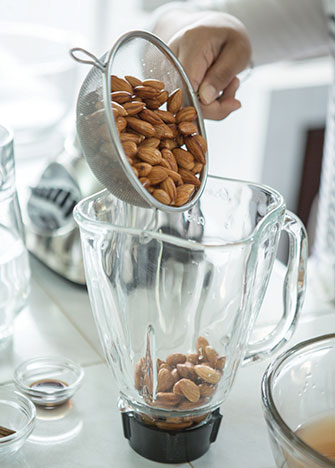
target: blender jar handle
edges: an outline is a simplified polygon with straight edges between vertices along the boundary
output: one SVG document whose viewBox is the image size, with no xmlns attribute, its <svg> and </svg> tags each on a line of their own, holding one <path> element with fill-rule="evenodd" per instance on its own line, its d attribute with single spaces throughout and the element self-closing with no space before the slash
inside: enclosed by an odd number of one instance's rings
<svg viewBox="0 0 335 468">
<path fill-rule="evenodd" d="M 289 256 L 285 278 L 283 284 L 283 298 L 284 308 L 283 315 L 274 329 L 271 333 L 261 340 L 249 346 L 245 357 L 243 361 L 243 364 L 265 358 L 269 356 L 282 347 L 290 338 L 294 332 L 298 317 L 303 304 L 306 285 L 306 273 L 308 250 L 307 234 L 304 226 L 300 219 L 291 212 L 286 210 L 284 221 L 282 229 L 288 233 L 289 239 Z"/>
</svg>

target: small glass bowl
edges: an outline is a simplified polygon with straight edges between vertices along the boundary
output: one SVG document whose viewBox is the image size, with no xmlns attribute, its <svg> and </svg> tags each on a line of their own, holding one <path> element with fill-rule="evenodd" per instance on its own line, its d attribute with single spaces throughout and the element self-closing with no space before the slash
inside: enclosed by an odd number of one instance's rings
<svg viewBox="0 0 335 468">
<path fill-rule="evenodd" d="M 20 449 L 33 430 L 35 425 L 36 411 L 35 407 L 32 402 L 23 395 L 16 391 L 4 388 L 0 388 L 0 416 L 1 434 L 7 429 L 15 432 L 9 435 L 0 437 L 0 460 L 13 454 Z"/>
<path fill-rule="evenodd" d="M 335 334 L 329 334 L 311 339 L 300 343 L 279 356 L 267 369 L 263 377 L 262 386 L 262 395 L 264 414 L 268 429 L 273 453 L 278 468 L 334 468 L 335 412 Z M 321 455 L 321 451 L 329 453 L 331 458 Z"/>
<path fill-rule="evenodd" d="M 24 362 L 17 367 L 14 373 L 14 380 L 16 387 L 36 404 L 50 409 L 64 403 L 71 398 L 80 386 L 84 375 L 83 369 L 77 364 L 69 359 L 53 356 L 32 359 Z"/>
</svg>

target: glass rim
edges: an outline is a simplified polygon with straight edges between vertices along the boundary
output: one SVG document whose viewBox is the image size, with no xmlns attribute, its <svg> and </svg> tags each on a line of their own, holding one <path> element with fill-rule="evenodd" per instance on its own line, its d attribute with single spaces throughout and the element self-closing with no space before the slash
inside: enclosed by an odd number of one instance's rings
<svg viewBox="0 0 335 468">
<path fill-rule="evenodd" d="M 177 245 L 184 246 L 190 249 L 217 248 L 232 247 L 244 245 L 251 243 L 256 238 L 258 233 L 262 231 L 263 226 L 269 223 L 272 219 L 277 217 L 277 213 L 287 208 L 282 195 L 274 189 L 262 184 L 243 180 L 220 177 L 221 176 L 208 175 L 208 180 L 215 180 L 231 182 L 238 184 L 246 184 L 260 189 L 265 190 L 274 196 L 276 200 L 276 204 L 256 225 L 249 235 L 235 241 L 222 241 L 221 243 L 209 244 L 203 243 L 193 240 L 192 241 L 174 236 L 174 235 L 159 233 L 145 229 L 133 228 L 128 228 L 123 226 L 119 226 L 105 221 L 94 220 L 84 212 L 83 207 L 94 200 L 100 195 L 110 193 L 106 188 L 81 200 L 75 207 L 73 211 L 73 215 L 75 220 L 80 227 L 89 232 L 100 233 L 98 232 L 109 230 L 136 235 L 142 235 L 146 233 L 152 237 L 169 243 L 173 242 Z"/>
<path fill-rule="evenodd" d="M 266 420 L 271 416 L 271 424 L 284 440 L 293 446 L 305 455 L 306 454 L 315 462 L 321 464 L 325 468 L 329 468 L 334 467 L 333 461 L 321 454 L 306 443 L 293 431 L 289 427 L 281 416 L 276 406 L 272 393 L 272 383 L 281 366 L 292 358 L 298 356 L 301 351 L 312 347 L 317 344 L 325 344 L 329 341 L 335 340 L 335 333 L 325 335 L 321 335 L 301 342 L 279 355 L 267 368 L 263 376 L 261 384 L 261 392 L 263 408 L 265 411 Z"/>
</svg>

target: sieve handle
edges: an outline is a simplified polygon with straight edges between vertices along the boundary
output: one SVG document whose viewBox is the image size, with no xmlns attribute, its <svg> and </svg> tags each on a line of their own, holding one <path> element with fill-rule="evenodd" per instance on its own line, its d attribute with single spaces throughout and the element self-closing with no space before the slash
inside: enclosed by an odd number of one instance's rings
<svg viewBox="0 0 335 468">
<path fill-rule="evenodd" d="M 81 63 L 88 64 L 92 65 L 98 68 L 103 72 L 105 72 L 106 67 L 104 63 L 99 60 L 96 56 L 85 49 L 78 47 L 76 47 L 69 50 L 70 54 L 74 60 Z M 77 52 L 83 54 L 91 59 L 91 60 L 84 59 L 79 56 L 77 56 Z"/>
</svg>

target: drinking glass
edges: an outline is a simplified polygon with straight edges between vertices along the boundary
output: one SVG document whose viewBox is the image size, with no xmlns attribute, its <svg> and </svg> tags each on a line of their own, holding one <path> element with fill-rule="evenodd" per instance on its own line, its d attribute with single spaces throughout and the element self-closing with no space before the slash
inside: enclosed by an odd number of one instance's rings
<svg viewBox="0 0 335 468">
<path fill-rule="evenodd" d="M 330 468 L 335 466 L 335 334 L 322 336 L 300 343 L 277 358 L 268 368 L 264 375 L 262 383 L 262 395 L 264 412 L 274 456 L 278 468 Z M 332 458 L 322 455 L 322 451 Z"/>
<path fill-rule="evenodd" d="M 0 125 L 0 346 L 6 344 L 12 335 L 13 329 L 13 323 L 16 313 L 20 311 L 25 304 L 29 294 L 30 288 L 30 270 L 27 251 L 24 242 L 24 232 L 20 208 L 16 189 L 15 178 L 15 168 L 12 131 L 7 127 Z"/>
</svg>

